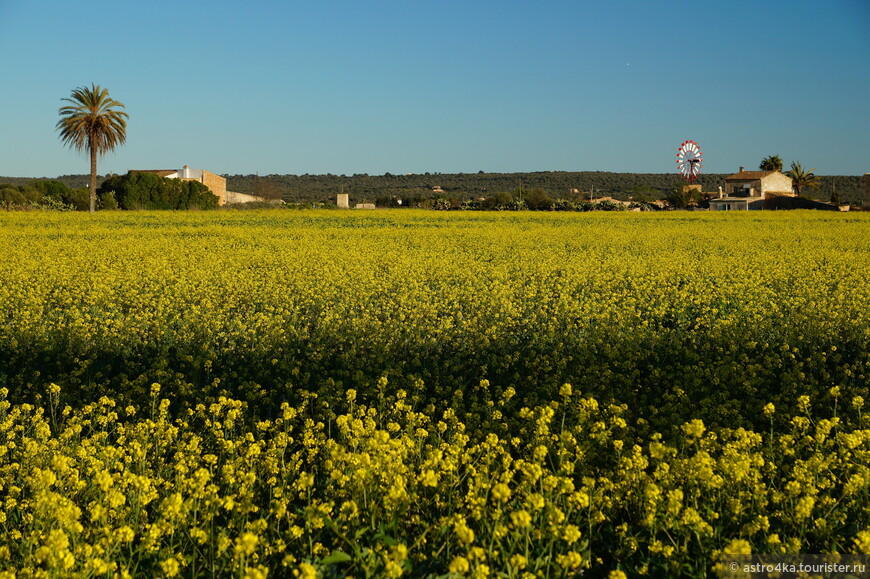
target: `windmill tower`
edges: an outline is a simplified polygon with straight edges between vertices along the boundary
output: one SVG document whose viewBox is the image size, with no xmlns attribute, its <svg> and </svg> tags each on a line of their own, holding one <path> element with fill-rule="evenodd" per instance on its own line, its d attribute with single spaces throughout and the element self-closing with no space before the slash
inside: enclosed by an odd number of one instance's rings
<svg viewBox="0 0 870 579">
<path fill-rule="evenodd" d="M 701 151 L 696 141 L 692 140 L 687 140 L 682 143 L 678 149 L 677 156 L 677 164 L 680 175 L 692 186 L 700 174 L 703 160 Z"/>
</svg>

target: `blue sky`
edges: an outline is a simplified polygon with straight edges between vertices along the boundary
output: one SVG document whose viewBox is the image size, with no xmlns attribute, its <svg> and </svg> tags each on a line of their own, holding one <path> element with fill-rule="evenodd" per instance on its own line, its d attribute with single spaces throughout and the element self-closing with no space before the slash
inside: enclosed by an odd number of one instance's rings
<svg viewBox="0 0 870 579">
<path fill-rule="evenodd" d="M 870 3 L 866 0 L 645 1 L 384 0 L 264 1 L 0 0 L 0 50 L 4 82 L 1 93 L 0 175 L 36 177 L 88 172 L 87 157 L 63 147 L 54 129 L 62 97 L 91 82 L 107 87 L 130 115 L 126 145 L 100 159 L 100 173 L 188 165 L 225 174 L 439 172 L 582 170 L 667 173 L 675 171 L 676 148 L 687 138 L 700 142 L 707 172 L 732 172 L 741 165 L 753 168 L 770 153 L 816 168 L 819 174 L 862 174 L 870 171 Z"/>
</svg>

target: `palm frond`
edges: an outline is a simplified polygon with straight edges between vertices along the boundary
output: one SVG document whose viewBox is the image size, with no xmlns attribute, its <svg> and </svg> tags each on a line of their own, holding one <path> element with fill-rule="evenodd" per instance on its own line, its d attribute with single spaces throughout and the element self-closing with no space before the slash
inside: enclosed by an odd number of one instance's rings
<svg viewBox="0 0 870 579">
<path fill-rule="evenodd" d="M 125 143 L 126 137 L 126 121 L 128 114 L 120 109 L 124 108 L 124 104 L 109 97 L 108 90 L 93 84 L 89 87 L 80 87 L 71 92 L 71 97 L 62 99 L 67 104 L 59 109 L 60 119 L 56 126 L 62 142 L 74 149 L 81 151 L 93 149 L 99 156 Z"/>
</svg>

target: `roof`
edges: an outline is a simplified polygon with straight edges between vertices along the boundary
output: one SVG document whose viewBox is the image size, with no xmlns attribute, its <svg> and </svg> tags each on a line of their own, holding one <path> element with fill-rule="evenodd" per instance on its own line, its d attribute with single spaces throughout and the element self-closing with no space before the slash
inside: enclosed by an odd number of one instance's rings
<svg viewBox="0 0 870 579">
<path fill-rule="evenodd" d="M 759 180 L 779 171 L 741 171 L 743 172 L 736 173 L 726 177 L 725 180 Z"/>
<path fill-rule="evenodd" d="M 727 181 L 731 179 L 742 181 L 754 181 L 757 179 L 763 179 L 769 175 L 773 175 L 775 173 L 779 173 L 779 171 L 742 171 L 739 173 L 734 173 L 733 175 L 729 175 L 724 179 Z"/>
</svg>

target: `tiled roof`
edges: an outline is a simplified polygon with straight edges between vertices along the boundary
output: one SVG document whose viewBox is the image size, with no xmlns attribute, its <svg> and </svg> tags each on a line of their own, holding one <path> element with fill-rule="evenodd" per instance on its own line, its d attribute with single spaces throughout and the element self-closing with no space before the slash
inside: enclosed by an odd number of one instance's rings
<svg viewBox="0 0 870 579">
<path fill-rule="evenodd" d="M 725 180 L 759 180 L 778 171 L 743 171 L 738 173 L 731 175 L 725 178 Z"/>
</svg>

